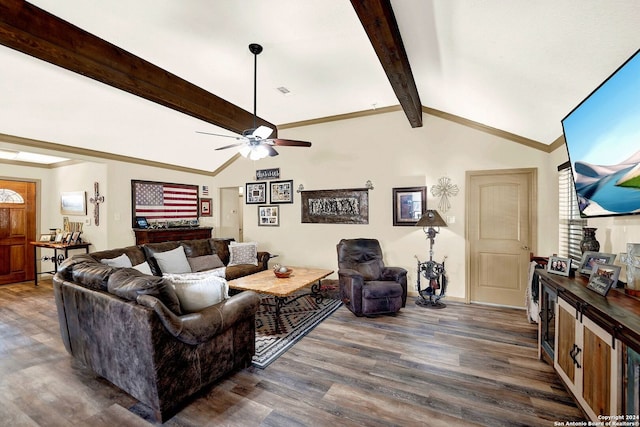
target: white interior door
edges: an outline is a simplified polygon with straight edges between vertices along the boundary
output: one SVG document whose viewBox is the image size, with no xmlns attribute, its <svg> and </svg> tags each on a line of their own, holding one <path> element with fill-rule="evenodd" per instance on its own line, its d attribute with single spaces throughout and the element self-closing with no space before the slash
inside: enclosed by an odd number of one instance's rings
<svg viewBox="0 0 640 427">
<path fill-rule="evenodd" d="M 238 187 L 220 188 L 220 215 L 219 213 L 220 223 L 219 232 L 216 233 L 217 237 L 226 238 L 233 238 L 238 242 L 242 241 L 243 236 L 242 235 L 242 208 L 243 204 L 241 199 L 242 195 Z"/>
</svg>

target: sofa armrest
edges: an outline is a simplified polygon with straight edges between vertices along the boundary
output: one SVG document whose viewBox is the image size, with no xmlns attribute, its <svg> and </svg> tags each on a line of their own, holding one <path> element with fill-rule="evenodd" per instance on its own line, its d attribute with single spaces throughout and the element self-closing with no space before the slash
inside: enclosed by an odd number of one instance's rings
<svg viewBox="0 0 640 427">
<path fill-rule="evenodd" d="M 195 345 L 208 341 L 240 321 L 251 316 L 255 316 L 261 300 L 255 292 L 247 291 L 232 297 L 218 304 L 206 308 L 199 312 L 179 316 L 175 314 L 156 298 L 149 295 L 138 295 L 137 300 L 138 304 L 148 307 L 154 310 L 167 330 L 175 337 L 186 344 Z"/>
<path fill-rule="evenodd" d="M 267 270 L 269 267 L 268 268 L 268 263 L 271 257 L 271 255 L 269 252 L 259 251 L 258 250 L 257 255 L 258 265 L 262 267 L 263 270 Z"/>
<path fill-rule="evenodd" d="M 364 285 L 364 278 L 358 271 L 351 269 L 339 269 L 338 271 L 340 294 L 341 299 L 344 304 L 350 308 L 353 313 L 362 313 L 362 289 Z"/>
<path fill-rule="evenodd" d="M 407 270 L 403 268 L 399 267 L 385 267 L 382 271 L 382 279 L 385 280 L 395 281 L 401 285 L 403 290 L 402 295 L 402 307 L 406 307 L 407 293 Z"/>
</svg>

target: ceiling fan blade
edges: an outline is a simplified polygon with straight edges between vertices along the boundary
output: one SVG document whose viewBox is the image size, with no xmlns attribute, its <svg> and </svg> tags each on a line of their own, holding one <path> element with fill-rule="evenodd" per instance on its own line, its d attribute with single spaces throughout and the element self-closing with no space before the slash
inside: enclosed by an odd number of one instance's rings
<svg viewBox="0 0 640 427">
<path fill-rule="evenodd" d="M 260 139 L 265 139 L 269 137 L 272 133 L 274 131 L 270 128 L 266 126 L 261 125 L 252 132 L 252 135 L 259 138 Z"/>
<path fill-rule="evenodd" d="M 285 139 L 273 139 L 269 140 L 272 141 L 272 145 L 281 146 L 288 146 L 307 147 L 311 147 L 311 142 L 295 140 Z"/>
<path fill-rule="evenodd" d="M 239 140 L 244 139 L 244 137 L 235 136 L 231 135 L 226 135 L 214 133 L 207 132 L 201 131 L 194 131 L 197 133 L 210 135 L 223 137 L 232 138 Z"/>
<path fill-rule="evenodd" d="M 215 149 L 216 151 L 218 150 L 222 150 L 239 146 L 246 144 L 243 142 L 239 142 L 241 143 L 237 143 L 221 147 Z"/>
</svg>

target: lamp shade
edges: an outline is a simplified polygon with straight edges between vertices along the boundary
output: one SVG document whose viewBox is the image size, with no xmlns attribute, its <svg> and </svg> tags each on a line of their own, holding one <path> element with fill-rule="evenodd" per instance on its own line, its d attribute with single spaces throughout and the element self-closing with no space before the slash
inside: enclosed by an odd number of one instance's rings
<svg viewBox="0 0 640 427">
<path fill-rule="evenodd" d="M 447 225 L 446 223 L 440 215 L 436 210 L 427 210 L 422 216 L 417 223 L 416 226 L 423 227 L 446 227 Z"/>
</svg>

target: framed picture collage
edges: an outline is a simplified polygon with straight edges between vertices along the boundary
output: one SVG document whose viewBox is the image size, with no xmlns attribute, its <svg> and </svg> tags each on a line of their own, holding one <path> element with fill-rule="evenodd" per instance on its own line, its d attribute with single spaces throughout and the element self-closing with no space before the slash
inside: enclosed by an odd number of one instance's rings
<svg viewBox="0 0 640 427">
<path fill-rule="evenodd" d="M 279 213 L 279 204 L 289 204 L 293 203 L 293 180 L 277 180 L 277 181 L 245 183 L 245 204 L 258 204 L 258 226 L 280 226 Z"/>
</svg>

